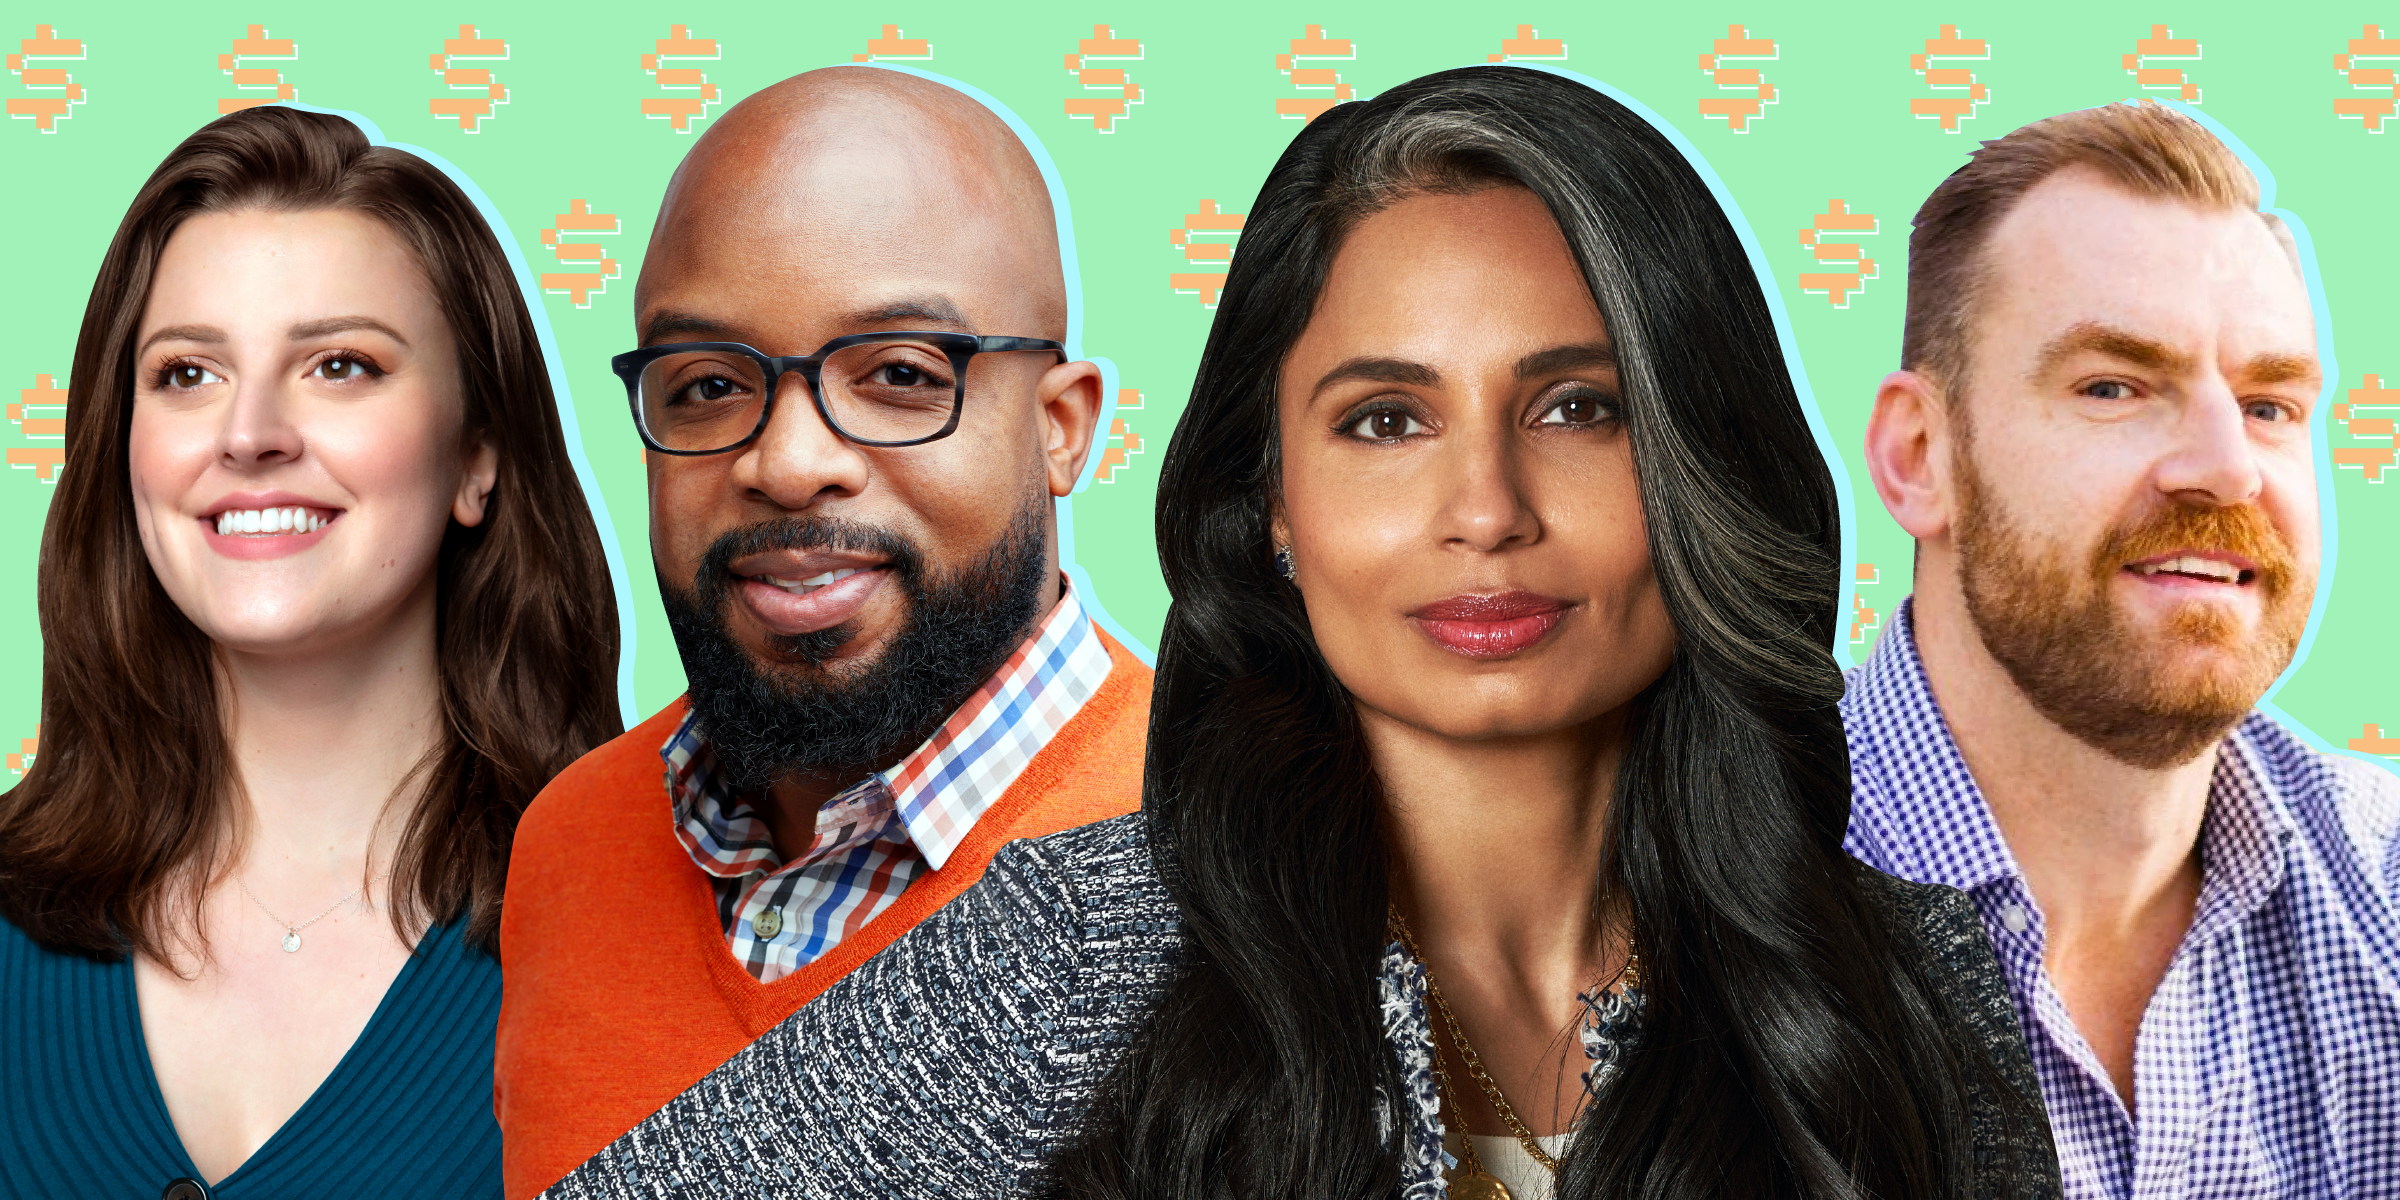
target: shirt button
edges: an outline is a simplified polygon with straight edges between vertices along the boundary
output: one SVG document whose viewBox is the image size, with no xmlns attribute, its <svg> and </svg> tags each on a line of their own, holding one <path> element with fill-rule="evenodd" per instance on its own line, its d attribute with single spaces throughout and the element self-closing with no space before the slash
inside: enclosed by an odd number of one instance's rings
<svg viewBox="0 0 2400 1200">
<path fill-rule="evenodd" d="M 186 1177 L 169 1181 L 162 1192 L 161 1200 L 209 1200 L 209 1194 L 204 1185 L 194 1179 Z"/>
<path fill-rule="evenodd" d="M 759 940 L 772 940 L 779 935 L 783 927 L 783 917 L 779 909 L 770 908 L 756 914 L 752 921 L 754 933 Z"/>
<path fill-rule="evenodd" d="M 2030 923 L 2029 913 L 2021 904 L 2010 903 L 2001 910 L 2001 922 L 2009 932 L 2020 934 L 2026 931 Z"/>
</svg>

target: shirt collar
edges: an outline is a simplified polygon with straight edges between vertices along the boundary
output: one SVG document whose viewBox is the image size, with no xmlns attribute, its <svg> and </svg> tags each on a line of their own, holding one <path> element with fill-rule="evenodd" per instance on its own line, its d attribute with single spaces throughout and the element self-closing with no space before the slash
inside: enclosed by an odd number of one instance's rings
<svg viewBox="0 0 2400 1200">
<path fill-rule="evenodd" d="M 2021 873 L 1933 695 L 1913 635 L 1913 598 L 1902 601 L 1865 665 L 1849 673 L 1843 706 L 1854 780 L 1851 840 L 1871 844 L 1891 872 L 1904 878 L 1969 890 L 1998 881 L 2021 878 Z"/>
<path fill-rule="evenodd" d="M 2227 917 L 2247 916 L 2263 905 L 2282 883 L 2286 873 L 2288 843 L 2297 831 L 2297 822 L 2250 741 L 2251 723 L 2267 719 L 2253 712 L 2222 745 L 2212 779 L 2200 846 L 2204 887 L 2192 930 L 2195 937 L 2213 929 L 2220 912 Z"/>
<path fill-rule="evenodd" d="M 1913 636 L 1913 598 L 1903 601 L 1866 665 L 1851 673 L 1843 703 L 1855 779 L 1852 839 L 1872 844 L 1896 875 L 1968 890 L 2000 880 L 2021 879 L 2021 873 L 1931 691 Z M 2253 912 L 2283 881 L 2286 847 L 2296 824 L 2251 743 L 2252 725 L 2268 719 L 2254 712 L 2220 747 L 2200 841 L 2204 874 L 2203 912 L 2195 919 L 2195 934 L 2218 902 L 2229 915 Z"/>
<path fill-rule="evenodd" d="M 879 776 L 894 795 L 896 809 L 912 840 L 934 870 L 941 868 L 983 813 L 1012 785 L 1032 759 L 1096 692 L 1113 664 L 1073 591 L 1062 577 L 1059 601 L 1037 628 L 923 745 Z"/>
<path fill-rule="evenodd" d="M 892 814 L 931 868 L 940 870 L 983 813 L 1009 788 L 1043 746 L 1093 695 L 1110 670 L 1112 660 L 1063 576 L 1058 603 L 992 675 L 920 746 L 891 767 L 851 786 L 824 805 L 806 862 L 821 858 L 869 836 Z M 739 795 L 724 785 L 698 715 L 688 712 L 661 749 L 674 821 L 696 864 L 711 874 L 728 877 L 782 868 L 765 825 Z"/>
</svg>

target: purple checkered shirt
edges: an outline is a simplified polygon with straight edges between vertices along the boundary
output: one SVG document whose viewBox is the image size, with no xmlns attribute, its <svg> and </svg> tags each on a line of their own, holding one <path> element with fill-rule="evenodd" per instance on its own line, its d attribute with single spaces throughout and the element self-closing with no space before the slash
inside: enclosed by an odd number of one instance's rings
<svg viewBox="0 0 2400 1200">
<path fill-rule="evenodd" d="M 2391 1199 L 2400 1196 L 2400 821 L 2400 779 L 2365 763 L 2316 752 L 2259 712 L 2250 714 L 2222 744 L 2201 832 L 2202 888 L 2194 920 L 2143 1014 L 2135 1049 L 2136 1114 L 2128 1113 L 2043 968 L 2045 921 L 1933 698 L 1913 638 L 1912 607 L 1904 602 L 1867 664 L 1849 673 L 1843 711 L 1852 761 L 1855 798 L 1846 845 L 1856 857 L 1895 876 L 1961 888 L 1975 903 L 2007 978 L 2048 1108 L 2069 1200 Z"/>
<path fill-rule="evenodd" d="M 821 806 L 810 844 L 789 862 L 779 860 L 769 829 L 752 807 L 750 794 L 732 790 L 723 780 L 696 714 L 688 715 L 661 749 L 677 837 L 711 882 L 731 953 L 761 982 L 772 982 L 820 957 L 890 907 L 919 875 L 940 868 L 982 815 L 1103 684 L 1113 662 L 1070 587 L 1063 584 L 1059 601 L 1037 627 L 924 744 L 892 766 L 844 790 Z"/>
</svg>

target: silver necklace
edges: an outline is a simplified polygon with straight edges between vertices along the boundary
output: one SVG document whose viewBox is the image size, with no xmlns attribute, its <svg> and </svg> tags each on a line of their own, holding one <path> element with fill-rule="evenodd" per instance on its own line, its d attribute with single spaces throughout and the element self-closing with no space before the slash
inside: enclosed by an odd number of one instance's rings
<svg viewBox="0 0 2400 1200">
<path fill-rule="evenodd" d="M 364 885 L 343 897 L 318 915 L 304 922 L 295 925 L 285 921 L 274 913 L 249 889 L 238 874 L 236 880 L 237 885 L 253 903 L 275 923 L 284 927 L 287 931 L 281 941 L 281 948 L 288 953 L 296 953 L 301 947 L 300 931 L 324 919 L 364 890 Z"/>
</svg>

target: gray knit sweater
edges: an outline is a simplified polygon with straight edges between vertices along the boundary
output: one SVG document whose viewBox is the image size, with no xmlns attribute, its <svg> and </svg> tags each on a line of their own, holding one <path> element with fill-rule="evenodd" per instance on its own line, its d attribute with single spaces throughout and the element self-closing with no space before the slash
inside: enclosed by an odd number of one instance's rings
<svg viewBox="0 0 2400 1200">
<path fill-rule="evenodd" d="M 555 1200 L 662 1196 L 851 1197 L 1019 1196 L 1037 1182 L 1043 1162 L 1070 1139 L 1096 1090 L 1171 983 L 1184 943 L 1177 911 L 1153 869 L 1139 814 L 1006 846 L 979 883 L 577 1169 L 545 1194 Z M 1959 1036 L 1988 1046 L 2016 1097 L 1976 1096 L 1977 1198 L 2044 1200 L 2059 1195 L 2057 1169 L 2026 1050 L 1983 931 L 1963 895 L 1868 873 L 1903 924 L 1915 928 L 1966 1027 Z M 1428 1114 L 1404 1138 L 1404 1157 L 1421 1163 L 1439 1150 L 1439 1119 Z M 1430 1042 L 1419 1006 L 1390 1029 L 1398 1050 Z M 1410 1197 L 1442 1194 L 1438 1174 L 1406 1190 Z M 2002 1104 L 2019 1114 L 2013 1138 L 2003 1129 Z"/>
</svg>

